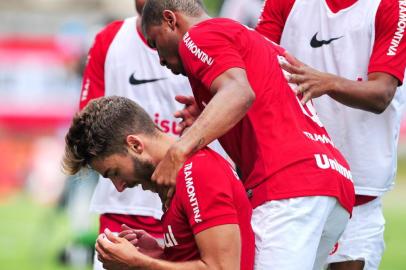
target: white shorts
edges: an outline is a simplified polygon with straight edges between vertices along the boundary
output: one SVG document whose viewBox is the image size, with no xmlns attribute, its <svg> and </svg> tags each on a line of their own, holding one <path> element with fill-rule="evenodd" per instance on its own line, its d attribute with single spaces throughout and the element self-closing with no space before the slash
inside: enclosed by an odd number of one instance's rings
<svg viewBox="0 0 406 270">
<path fill-rule="evenodd" d="M 343 234 L 339 240 L 331 255 L 328 256 L 327 263 L 341 262 L 345 261 L 360 260 L 365 262 L 364 270 L 377 270 L 379 266 L 385 246 L 384 241 L 384 232 L 385 220 L 382 211 L 381 197 L 370 202 L 356 207 L 354 207 L 353 214 Z"/>
<path fill-rule="evenodd" d="M 255 235 L 256 246 L 255 263 L 254 270 L 308 270 L 315 269 L 320 270 L 323 266 L 327 258 L 329 253 L 343 232 L 349 220 L 349 213 L 339 204 L 335 198 L 323 196 L 311 196 L 280 200 L 269 201 L 253 210 L 252 225 Z"/>
</svg>

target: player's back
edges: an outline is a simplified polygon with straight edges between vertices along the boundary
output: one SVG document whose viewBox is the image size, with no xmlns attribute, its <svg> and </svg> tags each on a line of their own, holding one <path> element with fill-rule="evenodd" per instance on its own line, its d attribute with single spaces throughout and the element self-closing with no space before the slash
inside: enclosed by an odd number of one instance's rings
<svg viewBox="0 0 406 270">
<path fill-rule="evenodd" d="M 223 147 L 241 170 L 245 188 L 253 190 L 254 207 L 267 199 L 277 199 L 304 196 L 324 195 L 337 197 L 350 213 L 353 203 L 352 177 L 347 162 L 334 146 L 310 102 L 305 105 L 301 104 L 294 91 L 288 83 L 279 64 L 279 60 L 283 56 L 284 50 L 255 31 L 229 19 L 218 18 L 206 20 L 195 25 L 185 35 L 179 49 L 183 65 L 191 83 L 196 100 L 202 109 L 209 103 L 213 96 L 209 90 L 214 80 L 222 73 L 233 68 L 240 68 L 245 70 L 251 87 L 255 94 L 255 100 L 242 120 L 219 139 Z M 268 189 L 260 186 L 265 183 L 270 190 L 264 197 L 255 194 Z M 287 173 L 283 177 L 279 177 L 282 173 Z"/>
<path fill-rule="evenodd" d="M 183 41 L 185 45 L 180 50 L 187 50 L 199 57 L 202 62 L 206 61 L 210 69 L 215 69 L 221 65 L 221 71 L 225 71 L 227 68 L 238 67 L 245 69 L 250 84 L 256 96 L 253 104 L 244 118 L 231 130 L 220 139 L 221 144 L 241 169 L 244 181 L 248 180 L 253 171 L 263 170 L 266 177 L 285 167 L 300 161 L 312 159 L 315 153 L 325 153 L 342 158 L 338 153 L 326 144 L 315 144 L 313 140 L 307 138 L 303 133 L 317 134 L 330 140 L 310 103 L 305 106 L 301 105 L 293 90 L 288 83 L 279 64 L 279 58 L 284 54 L 284 49 L 264 37 L 255 31 L 232 20 L 219 18 L 204 21 L 190 29 Z M 201 78 L 190 79 L 194 93 L 199 104 L 207 104 L 212 96 L 208 90 L 198 90 L 206 87 L 199 81 L 211 80 L 203 72 Z M 193 66 L 197 61 L 184 64 L 185 68 L 193 70 L 199 75 L 200 69 Z M 201 51 L 208 52 L 208 58 L 201 57 L 194 47 L 200 47 Z M 223 48 L 215 50 L 211 48 L 222 44 Z M 202 38 L 213 41 L 202 41 Z M 259 182 L 255 181 L 247 187 Z M 258 149 L 254 153 L 252 149 Z"/>
</svg>

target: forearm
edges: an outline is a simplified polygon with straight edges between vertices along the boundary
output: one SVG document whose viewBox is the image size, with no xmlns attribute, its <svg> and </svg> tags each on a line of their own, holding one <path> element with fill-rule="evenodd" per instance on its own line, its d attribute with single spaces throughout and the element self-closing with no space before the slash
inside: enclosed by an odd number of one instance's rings
<svg viewBox="0 0 406 270">
<path fill-rule="evenodd" d="M 328 93 L 330 97 L 347 106 L 371 112 L 376 113 L 382 113 L 390 103 L 396 90 L 397 80 L 393 78 L 381 79 L 377 80 L 373 74 L 371 79 L 364 81 L 354 81 L 336 76 L 333 77 L 334 83 L 331 84 L 331 89 Z"/>
<path fill-rule="evenodd" d="M 237 84 L 233 85 L 231 84 L 225 89 L 223 89 L 217 93 L 213 97 L 191 127 L 186 131 L 176 145 L 187 157 L 202 148 L 214 140 L 220 137 L 237 124 L 244 116 L 254 101 L 255 97 L 249 85 L 245 86 L 250 89 L 240 89 L 244 87 Z"/>
</svg>

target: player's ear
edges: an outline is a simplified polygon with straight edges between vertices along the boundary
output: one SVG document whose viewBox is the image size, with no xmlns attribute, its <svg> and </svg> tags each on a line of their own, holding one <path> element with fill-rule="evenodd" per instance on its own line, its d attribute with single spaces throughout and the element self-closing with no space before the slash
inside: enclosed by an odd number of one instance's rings
<svg viewBox="0 0 406 270">
<path fill-rule="evenodd" d="M 135 135 L 128 135 L 126 138 L 126 144 L 129 150 L 134 152 L 137 154 L 141 154 L 144 150 L 144 144 L 140 137 Z"/>
<path fill-rule="evenodd" d="M 164 10 L 163 13 L 163 19 L 166 24 L 172 29 L 170 30 L 175 30 L 176 26 L 176 22 L 177 22 L 175 13 L 173 11 L 169 10 Z"/>
</svg>

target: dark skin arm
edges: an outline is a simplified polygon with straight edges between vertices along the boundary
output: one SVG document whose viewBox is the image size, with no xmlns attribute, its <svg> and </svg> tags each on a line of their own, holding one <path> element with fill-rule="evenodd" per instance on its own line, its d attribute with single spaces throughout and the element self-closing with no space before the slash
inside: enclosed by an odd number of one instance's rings
<svg viewBox="0 0 406 270">
<path fill-rule="evenodd" d="M 245 115 L 251 106 L 255 99 L 255 95 L 248 81 L 245 70 L 240 68 L 231 68 L 216 78 L 209 89 L 214 96 L 197 118 L 193 124 L 169 150 L 164 158 L 158 165 L 152 177 L 153 180 L 160 184 L 173 186 L 176 182 L 176 177 L 179 170 L 188 157 L 214 140 L 220 137 L 237 124 Z"/>
<path fill-rule="evenodd" d="M 297 94 L 303 94 L 302 103 L 304 104 L 311 99 L 319 97 L 326 94 L 337 101 L 347 106 L 371 112 L 378 114 L 383 112 L 391 102 L 395 94 L 398 83 L 398 79 L 389 74 L 381 72 L 369 73 L 367 81 L 356 81 L 350 80 L 328 73 L 318 71 L 304 64 L 289 54 L 284 55 L 289 62 L 281 62 L 281 68 L 292 74 L 288 78 L 289 83 L 294 83 L 298 85 Z"/>
</svg>

